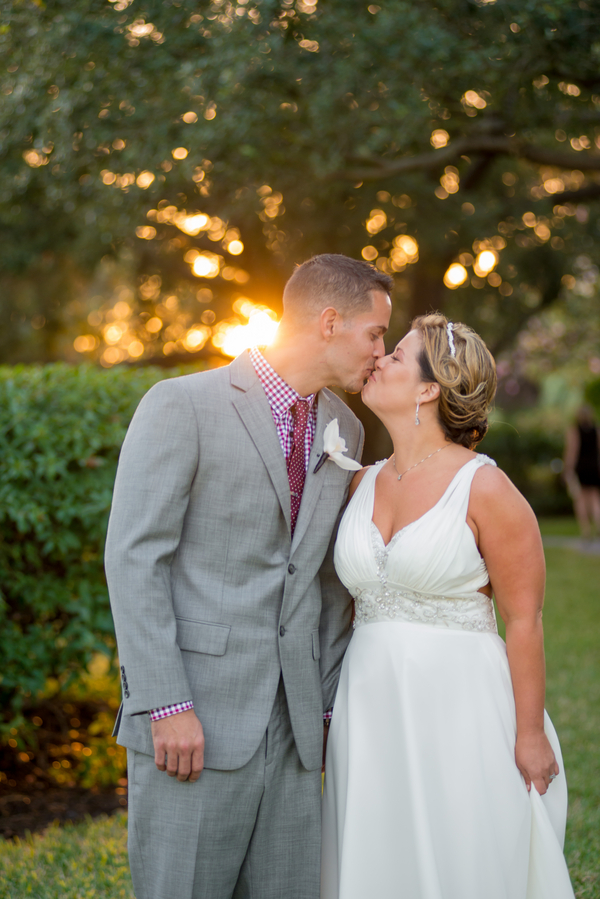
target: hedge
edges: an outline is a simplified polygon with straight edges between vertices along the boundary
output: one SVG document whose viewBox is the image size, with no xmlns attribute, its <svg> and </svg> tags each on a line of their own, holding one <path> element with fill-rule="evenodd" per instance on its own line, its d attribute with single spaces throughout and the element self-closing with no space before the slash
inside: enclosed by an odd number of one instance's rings
<svg viewBox="0 0 600 899">
<path fill-rule="evenodd" d="M 0 729 L 5 730 L 20 717 L 18 712 L 45 689 L 50 677 L 63 686 L 83 671 L 95 652 L 114 653 L 114 635 L 102 563 L 104 540 L 119 450 L 132 415 L 141 397 L 157 381 L 174 374 L 156 368 L 103 370 L 86 366 L 0 367 Z"/>
<path fill-rule="evenodd" d="M 593 406 L 597 416 L 600 416 L 600 377 L 588 383 L 585 389 L 584 394 L 585 400 Z"/>
<path fill-rule="evenodd" d="M 519 421 L 518 428 L 510 420 L 502 421 L 492 419 L 488 433 L 476 451 L 489 455 L 527 498 L 537 515 L 559 515 L 572 513 L 572 506 L 560 474 L 564 443 L 564 436 L 550 429 L 544 429 L 537 422 L 524 427 Z M 502 419 L 509 419 L 509 415 L 503 414 Z"/>
</svg>

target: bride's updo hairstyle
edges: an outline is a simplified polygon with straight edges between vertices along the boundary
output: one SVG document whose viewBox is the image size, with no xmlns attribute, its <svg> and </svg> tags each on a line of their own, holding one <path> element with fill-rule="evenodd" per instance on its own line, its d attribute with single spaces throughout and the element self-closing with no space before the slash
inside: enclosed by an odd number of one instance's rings
<svg viewBox="0 0 600 899">
<path fill-rule="evenodd" d="M 411 328 L 419 331 L 422 338 L 422 348 L 418 357 L 422 381 L 439 383 L 440 391 L 438 412 L 441 425 L 446 437 L 453 442 L 474 450 L 488 431 L 488 416 L 496 391 L 497 380 L 495 362 L 481 337 L 470 328 L 462 323 L 451 323 L 455 354 L 452 355 L 448 332 L 448 319 L 439 312 L 414 318 Z"/>
</svg>

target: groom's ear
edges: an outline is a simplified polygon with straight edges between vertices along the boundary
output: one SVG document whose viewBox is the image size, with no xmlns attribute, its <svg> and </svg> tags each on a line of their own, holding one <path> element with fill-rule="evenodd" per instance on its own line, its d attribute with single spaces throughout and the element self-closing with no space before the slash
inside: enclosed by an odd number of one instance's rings
<svg viewBox="0 0 600 899">
<path fill-rule="evenodd" d="M 339 329 L 342 323 L 342 318 L 335 308 L 331 307 L 328 307 L 320 313 L 320 328 L 322 336 L 326 340 L 330 340 L 336 333 Z"/>
</svg>

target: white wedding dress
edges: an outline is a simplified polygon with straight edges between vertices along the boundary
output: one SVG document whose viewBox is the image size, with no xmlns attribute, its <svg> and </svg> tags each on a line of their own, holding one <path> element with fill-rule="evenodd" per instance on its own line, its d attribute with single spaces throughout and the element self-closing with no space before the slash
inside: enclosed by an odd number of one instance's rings
<svg viewBox="0 0 600 899">
<path fill-rule="evenodd" d="M 355 630 L 344 660 L 328 740 L 323 810 L 322 899 L 574 899 L 562 850 L 566 819 L 567 791 L 559 743 L 549 717 L 545 726 L 561 771 L 542 798 L 533 787 L 529 794 L 514 759 L 516 724 L 514 697 L 504 641 L 498 635 L 492 601 L 478 590 L 488 583 L 487 571 L 466 520 L 472 480 L 480 465 L 496 463 L 480 454 L 460 469 L 434 508 L 393 536 L 387 547 L 372 520 L 376 477 L 383 462 L 366 472 L 342 520 L 335 550 L 336 571 L 355 599 Z"/>
</svg>

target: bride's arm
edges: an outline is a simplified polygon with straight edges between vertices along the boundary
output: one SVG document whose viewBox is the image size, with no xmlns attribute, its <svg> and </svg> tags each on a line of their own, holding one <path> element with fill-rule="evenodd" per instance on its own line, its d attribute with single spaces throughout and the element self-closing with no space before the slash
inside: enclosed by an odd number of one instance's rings
<svg viewBox="0 0 600 899">
<path fill-rule="evenodd" d="M 540 794 L 546 793 L 552 773 L 559 773 L 555 758 L 544 731 L 545 667 L 543 642 L 542 611 L 545 581 L 545 565 L 541 537 L 535 516 L 530 506 L 508 478 L 498 469 L 486 465 L 477 472 L 473 482 L 468 516 L 477 536 L 479 549 L 486 563 L 499 612 L 506 626 L 506 643 L 516 706 L 517 728 L 515 759 L 529 790 L 532 780 Z"/>
</svg>

